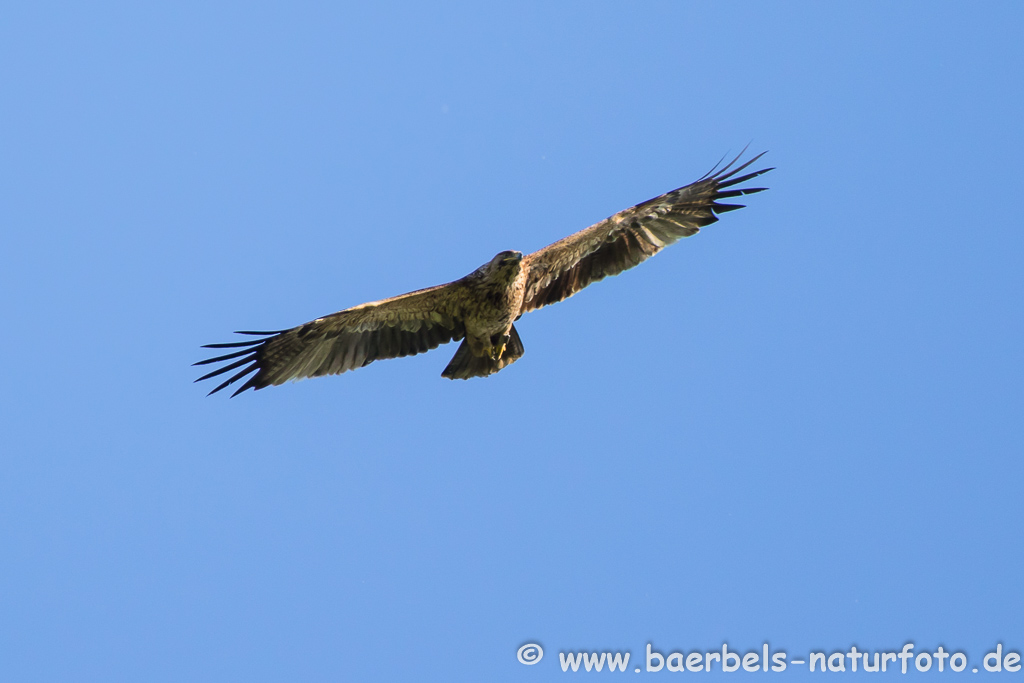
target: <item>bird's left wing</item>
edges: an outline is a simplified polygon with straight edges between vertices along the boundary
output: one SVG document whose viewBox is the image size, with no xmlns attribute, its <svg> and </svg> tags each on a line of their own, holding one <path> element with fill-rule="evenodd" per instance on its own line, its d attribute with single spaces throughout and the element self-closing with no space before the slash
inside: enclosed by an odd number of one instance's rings
<svg viewBox="0 0 1024 683">
<path fill-rule="evenodd" d="M 758 192 L 766 188 L 734 188 L 740 184 L 773 169 L 767 168 L 735 177 L 760 158 L 763 153 L 734 168 L 739 156 L 721 169 L 714 169 L 698 181 L 628 209 L 527 256 L 523 260 L 528 276 L 521 314 L 565 299 L 592 283 L 635 266 L 674 242 L 697 233 L 699 229 L 718 220 L 716 214 L 739 208 L 743 205 L 718 203 L 717 200 Z"/>
<path fill-rule="evenodd" d="M 238 372 L 213 389 L 210 394 L 216 393 L 249 374 L 255 372 L 232 396 L 251 388 L 255 390 L 293 380 L 341 373 L 364 366 L 376 360 L 419 354 L 453 340 L 460 340 L 465 334 L 459 304 L 463 283 L 457 281 L 379 301 L 367 303 L 320 318 L 288 330 L 269 332 L 238 332 L 242 334 L 263 336 L 257 340 L 207 345 L 203 347 L 216 349 L 241 348 L 237 351 L 195 363 L 199 365 L 223 362 L 227 364 L 195 381 L 201 381 L 241 368 Z"/>
</svg>

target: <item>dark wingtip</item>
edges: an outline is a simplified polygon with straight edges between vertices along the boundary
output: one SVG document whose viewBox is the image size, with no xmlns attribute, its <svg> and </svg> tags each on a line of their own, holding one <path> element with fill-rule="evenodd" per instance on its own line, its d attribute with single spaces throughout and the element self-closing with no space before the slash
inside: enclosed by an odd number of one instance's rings
<svg viewBox="0 0 1024 683">
<path fill-rule="evenodd" d="M 722 162 L 728 155 L 723 156 L 715 166 L 696 182 L 709 181 L 717 183 L 719 187 L 728 187 L 745 181 L 774 169 L 770 168 L 763 169 L 739 178 L 732 178 L 767 154 L 768 150 L 761 152 L 739 165 L 735 166 L 746 152 L 750 145 L 749 142 L 738 154 L 723 166 Z"/>
<path fill-rule="evenodd" d="M 739 156 L 715 175 L 712 178 L 721 185 L 725 185 L 724 181 L 726 181 L 750 166 L 762 157 L 767 152 L 762 152 L 734 168 L 731 167 L 739 160 Z M 734 179 L 728 184 L 734 184 L 744 181 L 740 179 Z M 754 173 L 751 177 L 758 175 L 766 171 L 759 171 Z M 746 175 L 744 178 L 750 179 Z"/>
<path fill-rule="evenodd" d="M 696 181 L 697 182 L 703 181 L 715 175 L 719 170 L 719 168 L 728 155 L 726 152 L 719 160 L 707 173 Z M 724 171 L 733 162 L 729 162 L 722 170 Z"/>
<path fill-rule="evenodd" d="M 192 364 L 194 366 L 199 366 L 227 360 L 248 354 L 255 353 L 255 349 L 246 348 L 236 352 L 223 355 L 199 361 Z"/>
<path fill-rule="evenodd" d="M 254 371 L 258 371 L 258 361 L 253 360 L 250 365 L 241 369 L 241 371 L 227 379 L 210 392 L 209 395 L 216 393 Z M 238 364 L 233 365 L 219 370 L 207 376 L 210 377 L 235 368 Z M 253 383 L 255 376 L 244 385 L 240 391 L 235 394 L 236 395 Z"/>
<path fill-rule="evenodd" d="M 756 188 L 741 188 L 733 190 L 721 191 L 716 192 L 715 197 L 716 199 L 723 198 L 728 198 L 748 195 L 767 190 L 769 188 L 761 187 Z"/>
<path fill-rule="evenodd" d="M 259 376 L 259 349 L 271 338 L 288 330 L 279 331 L 239 331 L 235 333 L 264 337 L 258 340 L 203 345 L 202 348 L 223 349 L 241 349 L 232 352 L 196 362 L 192 366 L 200 366 L 227 361 L 238 358 L 235 362 L 229 363 L 206 374 L 193 381 L 198 382 L 210 379 L 244 366 L 240 371 L 217 386 L 209 392 L 208 396 L 215 394 L 249 374 L 254 372 L 257 374 L 252 377 L 237 391 L 232 396 L 256 385 L 255 379 Z"/>
<path fill-rule="evenodd" d="M 254 346 L 262 344 L 264 340 L 257 340 L 253 341 L 238 342 L 224 343 L 219 343 L 202 345 L 201 348 L 230 348 Z"/>
<path fill-rule="evenodd" d="M 259 373 L 257 373 L 231 395 L 231 399 L 243 392 L 251 388 L 255 391 L 265 387 L 265 384 L 259 384 L 258 380 L 259 376 Z"/>
</svg>

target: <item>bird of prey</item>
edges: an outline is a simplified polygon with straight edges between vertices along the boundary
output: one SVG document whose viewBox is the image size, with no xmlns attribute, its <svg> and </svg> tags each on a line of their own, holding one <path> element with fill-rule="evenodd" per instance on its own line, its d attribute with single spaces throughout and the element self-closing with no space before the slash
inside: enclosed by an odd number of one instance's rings
<svg viewBox="0 0 1024 683">
<path fill-rule="evenodd" d="M 195 364 L 226 363 L 195 381 L 202 381 L 242 368 L 210 391 L 211 395 L 253 373 L 232 395 L 309 377 L 338 374 L 368 365 L 373 361 L 422 353 L 447 342 L 463 340 L 441 376 L 456 380 L 492 375 L 521 358 L 525 351 L 514 324 L 523 314 L 566 299 L 593 282 L 633 267 L 671 244 L 718 220 L 716 215 L 743 207 L 717 201 L 754 193 L 767 188 L 737 186 L 773 169 L 767 168 L 739 175 L 765 153 L 736 166 L 742 153 L 722 168 L 715 167 L 699 180 L 628 209 L 526 256 L 518 251 L 503 251 L 468 275 L 456 281 L 349 308 L 286 330 L 265 332 L 241 331 L 236 334 L 256 336 L 260 339 L 208 345 L 203 348 L 239 349 Z"/>
</svg>

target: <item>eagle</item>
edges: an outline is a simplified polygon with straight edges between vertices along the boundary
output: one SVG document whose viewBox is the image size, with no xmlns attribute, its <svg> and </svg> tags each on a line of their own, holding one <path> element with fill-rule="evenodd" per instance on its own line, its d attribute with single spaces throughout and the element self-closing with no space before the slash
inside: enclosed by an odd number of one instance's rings
<svg viewBox="0 0 1024 683">
<path fill-rule="evenodd" d="M 767 188 L 738 186 L 773 169 L 765 168 L 743 174 L 764 152 L 738 165 L 742 153 L 723 166 L 721 162 L 699 180 L 623 211 L 533 253 L 503 251 L 465 277 L 452 282 L 349 308 L 285 330 L 235 332 L 259 339 L 206 345 L 202 348 L 237 350 L 201 361 L 193 365 L 225 364 L 194 381 L 204 381 L 239 369 L 209 392 L 211 396 L 251 374 L 232 395 L 310 377 L 340 374 L 379 360 L 418 354 L 452 341 L 462 341 L 442 375 L 450 380 L 490 376 L 524 356 L 524 346 L 513 323 L 526 313 L 563 300 L 590 284 L 638 265 L 665 247 L 717 221 L 717 215 L 743 206 L 718 201 L 759 192 Z"/>
</svg>

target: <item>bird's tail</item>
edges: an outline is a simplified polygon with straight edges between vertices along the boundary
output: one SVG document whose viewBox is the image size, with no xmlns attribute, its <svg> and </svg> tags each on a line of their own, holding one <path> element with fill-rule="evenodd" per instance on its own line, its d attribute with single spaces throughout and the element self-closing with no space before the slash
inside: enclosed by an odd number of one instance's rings
<svg viewBox="0 0 1024 683">
<path fill-rule="evenodd" d="M 468 341 L 464 339 L 450 362 L 441 375 L 450 379 L 468 379 L 472 377 L 484 377 L 495 373 L 519 359 L 524 353 L 524 348 L 515 327 L 513 325 L 509 332 L 509 340 L 500 359 L 494 361 L 490 358 L 474 356 L 469 347 Z"/>
</svg>

